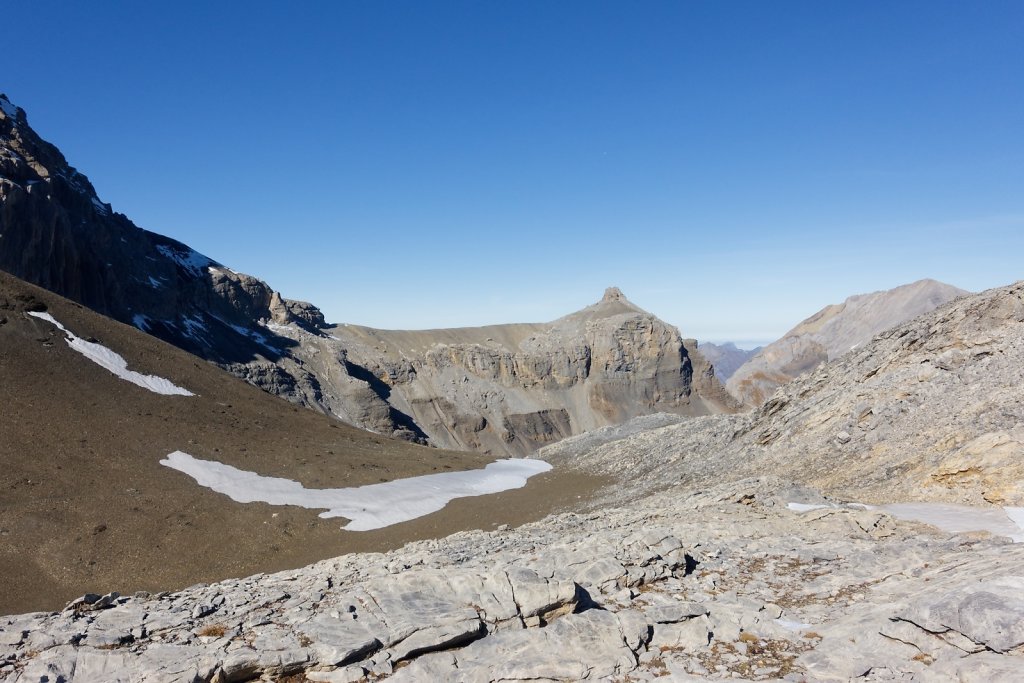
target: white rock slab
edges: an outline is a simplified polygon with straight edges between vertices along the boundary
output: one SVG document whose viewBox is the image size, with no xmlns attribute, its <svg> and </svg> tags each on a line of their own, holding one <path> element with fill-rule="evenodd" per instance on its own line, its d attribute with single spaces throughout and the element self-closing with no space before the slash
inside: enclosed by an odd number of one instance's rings
<svg viewBox="0 0 1024 683">
<path fill-rule="evenodd" d="M 159 463 L 189 475 L 200 484 L 242 503 L 261 502 L 277 505 L 291 505 L 312 509 L 326 509 L 320 516 L 324 518 L 343 517 L 352 520 L 342 528 L 352 531 L 373 530 L 417 518 L 441 509 L 452 499 L 493 493 L 524 487 L 529 477 L 551 470 L 551 465 L 543 461 L 530 459 L 504 459 L 488 464 L 484 469 L 426 475 L 359 487 L 332 489 L 307 489 L 301 483 L 282 478 L 267 477 L 215 461 L 197 459 L 186 453 L 176 450 Z"/>
<path fill-rule="evenodd" d="M 173 395 L 194 396 L 193 392 L 173 384 L 170 380 L 154 375 L 145 375 L 128 369 L 126 360 L 114 351 L 100 344 L 86 341 L 68 330 L 51 315 L 43 312 L 28 312 L 28 315 L 50 322 L 67 335 L 66 341 L 72 349 L 124 380 L 158 394 L 167 395 Z"/>
</svg>

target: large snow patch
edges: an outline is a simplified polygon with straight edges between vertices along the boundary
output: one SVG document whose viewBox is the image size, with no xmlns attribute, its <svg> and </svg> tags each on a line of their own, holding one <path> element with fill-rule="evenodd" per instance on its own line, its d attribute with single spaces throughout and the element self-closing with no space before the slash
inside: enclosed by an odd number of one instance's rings
<svg viewBox="0 0 1024 683">
<path fill-rule="evenodd" d="M 68 330 L 48 313 L 38 312 L 29 312 L 28 315 L 45 320 L 51 323 L 67 335 L 66 340 L 70 347 L 90 360 L 103 367 L 120 378 L 158 394 L 167 395 L 174 395 L 193 396 L 193 393 L 174 384 L 170 380 L 154 375 L 145 375 L 128 369 L 126 360 L 121 356 L 105 346 L 79 338 L 73 333 Z"/>
<path fill-rule="evenodd" d="M 325 509 L 319 516 L 324 518 L 343 517 L 351 520 L 343 529 L 354 531 L 378 529 L 417 518 L 440 510 L 453 499 L 494 493 L 524 487 L 529 477 L 551 470 L 551 464 L 535 459 L 504 459 L 488 464 L 484 469 L 426 475 L 353 488 L 327 489 L 307 489 L 300 483 L 283 478 L 267 477 L 215 461 L 201 460 L 181 451 L 174 451 L 159 463 L 189 475 L 201 485 L 228 496 L 237 503 L 262 502 L 274 505 L 291 505 L 312 509 Z"/>
<path fill-rule="evenodd" d="M 923 522 L 946 532 L 955 533 L 986 531 L 994 535 L 1007 537 L 1016 543 L 1024 542 L 1024 508 L 1017 507 L 989 508 L 937 503 L 900 503 L 877 506 L 853 503 L 848 506 L 880 510 L 888 513 L 901 520 Z M 800 513 L 820 509 L 839 508 L 834 504 L 806 504 L 791 502 L 786 505 L 790 510 Z"/>
</svg>

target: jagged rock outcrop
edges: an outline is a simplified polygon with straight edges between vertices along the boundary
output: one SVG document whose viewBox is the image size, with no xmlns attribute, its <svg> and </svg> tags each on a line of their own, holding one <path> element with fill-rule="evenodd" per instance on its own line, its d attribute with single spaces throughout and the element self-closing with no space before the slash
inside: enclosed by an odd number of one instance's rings
<svg viewBox="0 0 1024 683">
<path fill-rule="evenodd" d="M 711 367 L 678 331 L 629 303 L 618 290 L 609 290 L 603 302 L 549 324 L 511 325 L 477 329 L 398 332 L 348 326 L 328 326 L 321 312 L 312 304 L 287 300 L 260 279 L 236 272 L 174 240 L 141 229 L 99 199 L 90 182 L 29 127 L 24 111 L 0 98 L 0 268 L 214 362 L 267 391 L 373 431 L 435 446 L 522 455 L 566 436 L 647 413 L 663 411 L 693 415 L 732 410 L 736 404 L 719 386 Z"/>
<path fill-rule="evenodd" d="M 889 290 L 853 296 L 842 303 L 828 306 L 800 323 L 777 341 L 765 347 L 728 377 L 727 389 L 746 406 L 757 407 L 781 385 L 829 360 L 833 360 L 867 342 L 875 335 L 931 310 L 968 292 L 940 282 L 926 279 Z"/>
<path fill-rule="evenodd" d="M 702 354 L 715 368 L 715 376 L 724 384 L 742 365 L 755 356 L 763 349 L 759 346 L 753 349 L 745 349 L 737 347 L 734 342 L 727 342 L 720 344 L 705 342 L 699 342 L 699 349 Z"/>
</svg>

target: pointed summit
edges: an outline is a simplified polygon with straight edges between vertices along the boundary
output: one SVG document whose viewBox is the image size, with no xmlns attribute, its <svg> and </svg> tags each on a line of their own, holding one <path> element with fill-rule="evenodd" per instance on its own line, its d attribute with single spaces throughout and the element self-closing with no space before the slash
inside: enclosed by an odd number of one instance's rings
<svg viewBox="0 0 1024 683">
<path fill-rule="evenodd" d="M 12 103 L 6 94 L 0 93 L 0 110 L 6 117 L 17 120 L 18 107 Z"/>
<path fill-rule="evenodd" d="M 612 286 L 607 288 L 604 293 L 602 300 L 603 302 L 628 301 L 622 291 L 617 287 Z"/>
</svg>

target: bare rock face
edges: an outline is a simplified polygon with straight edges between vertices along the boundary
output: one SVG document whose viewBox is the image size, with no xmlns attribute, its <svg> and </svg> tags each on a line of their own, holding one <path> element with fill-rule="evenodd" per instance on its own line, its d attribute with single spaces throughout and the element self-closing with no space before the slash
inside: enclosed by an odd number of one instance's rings
<svg viewBox="0 0 1024 683">
<path fill-rule="evenodd" d="M 295 340 L 290 355 L 323 383 L 322 408 L 353 423 L 387 433 L 401 427 L 441 447 L 520 455 L 586 430 L 616 424 L 639 415 L 662 412 L 690 416 L 733 411 L 737 405 L 716 380 L 713 367 L 696 350 L 696 341 L 683 339 L 676 329 L 630 303 L 617 288 L 610 288 L 600 302 L 550 323 L 418 331 L 381 330 L 349 325 L 330 326 L 317 336 L 292 324 L 276 331 Z M 354 380 L 372 388 L 389 412 L 366 412 L 366 400 L 352 401 Z"/>
<path fill-rule="evenodd" d="M 0 95 L 0 269 L 62 295 L 216 363 L 262 389 L 375 432 L 444 447 L 521 455 L 569 435 L 653 412 L 695 415 L 732 410 L 737 406 L 716 381 L 712 367 L 696 351 L 696 342 L 681 339 L 677 330 L 631 304 L 617 288 L 608 289 L 600 303 L 549 324 L 495 326 L 491 328 L 405 332 L 329 325 L 313 304 L 288 300 L 257 278 L 234 271 L 174 240 L 141 229 L 100 200 L 86 177 L 70 167 L 57 148 L 41 139 L 29 126 L 25 113 Z"/>
<path fill-rule="evenodd" d="M 889 290 L 850 297 L 841 304 L 828 306 L 802 322 L 777 341 L 767 346 L 728 377 L 727 389 L 746 406 L 759 406 L 780 386 L 828 361 L 833 360 L 869 341 L 875 335 L 931 310 L 968 292 L 940 282 L 926 279 Z"/>
</svg>

